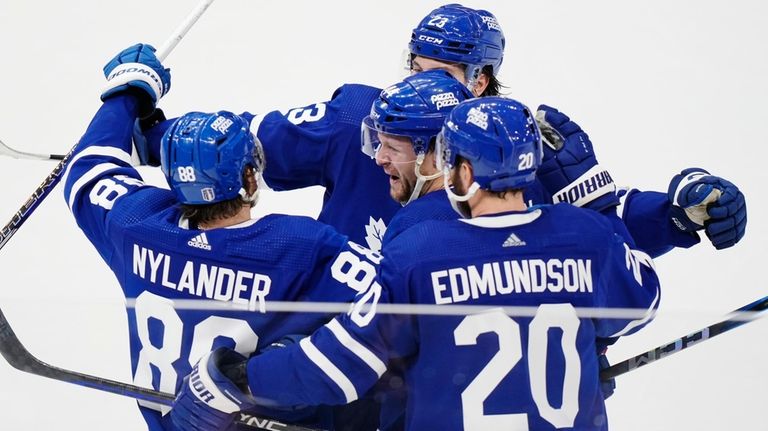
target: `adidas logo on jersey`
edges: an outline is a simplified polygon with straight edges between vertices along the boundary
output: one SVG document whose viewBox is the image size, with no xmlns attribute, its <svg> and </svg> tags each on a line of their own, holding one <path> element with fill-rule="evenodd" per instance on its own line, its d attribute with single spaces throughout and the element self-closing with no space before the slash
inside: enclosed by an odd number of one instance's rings
<svg viewBox="0 0 768 431">
<path fill-rule="evenodd" d="M 192 247 L 210 251 L 211 247 L 208 242 L 207 237 L 205 233 L 202 233 L 189 240 L 187 244 Z"/>
<path fill-rule="evenodd" d="M 515 233 L 512 233 L 505 241 L 502 245 L 502 247 L 509 247 L 522 246 L 526 245 L 526 242 L 522 241 Z"/>
</svg>

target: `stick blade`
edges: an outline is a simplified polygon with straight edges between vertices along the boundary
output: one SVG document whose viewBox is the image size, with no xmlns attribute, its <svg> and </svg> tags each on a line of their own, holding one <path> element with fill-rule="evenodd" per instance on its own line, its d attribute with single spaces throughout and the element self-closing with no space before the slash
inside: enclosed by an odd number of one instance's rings
<svg viewBox="0 0 768 431">
<path fill-rule="evenodd" d="M 64 155 L 52 154 L 41 154 L 24 152 L 16 150 L 10 147 L 0 140 L 0 155 L 3 155 L 17 159 L 47 160 L 62 160 L 64 157 Z"/>
</svg>

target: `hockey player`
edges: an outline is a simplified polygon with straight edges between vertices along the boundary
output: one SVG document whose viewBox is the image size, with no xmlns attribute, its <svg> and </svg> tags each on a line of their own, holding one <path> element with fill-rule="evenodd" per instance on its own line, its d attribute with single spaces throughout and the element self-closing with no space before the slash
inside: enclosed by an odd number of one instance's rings
<svg viewBox="0 0 768 431">
<path fill-rule="evenodd" d="M 178 396 L 170 417 L 181 429 L 212 430 L 231 419 L 226 404 L 290 406 L 349 402 L 368 389 L 386 370 L 391 357 L 407 359 L 406 382 L 409 389 L 406 429 L 474 430 L 521 429 L 544 430 L 560 429 L 607 430 L 607 418 L 599 384 L 595 337 L 614 337 L 634 333 L 651 319 L 659 298 L 659 285 L 650 256 L 631 248 L 600 214 L 564 204 L 526 207 L 521 189 L 533 183 L 542 152 L 539 131 L 531 111 L 512 99 L 492 97 L 465 101 L 452 110 L 437 143 L 444 167 L 444 188 L 459 213 L 470 218 L 445 221 L 425 221 L 404 232 L 388 244 L 377 279 L 346 314 L 338 317 L 296 345 L 247 358 L 227 348 L 218 349 L 200 359 Z M 467 315 L 411 315 L 376 313 L 381 304 L 464 305 L 486 306 L 483 311 Z M 580 307 L 614 307 L 646 310 L 636 319 L 579 318 Z M 508 316 L 500 306 L 532 306 L 533 316 Z"/>
<path fill-rule="evenodd" d="M 127 308 L 133 383 L 173 394 L 201 355 L 223 345 L 247 355 L 290 334 L 307 334 L 330 319 L 330 315 L 267 313 L 270 301 L 352 301 L 356 293 L 367 290 L 380 256 L 352 242 L 328 226 L 306 217 L 270 215 L 258 220 L 251 219 L 250 210 L 257 200 L 259 178 L 264 168 L 264 157 L 260 144 L 249 131 L 247 120 L 228 112 L 186 114 L 175 121 L 162 139 L 162 170 L 172 190 L 145 185 L 131 163 L 133 125 L 138 116 L 146 116 L 170 87 L 170 74 L 156 58 L 153 47 L 139 44 L 122 51 L 103 68 L 108 81 L 102 96 L 103 103 L 74 152 L 66 173 L 64 196 L 78 224 L 115 275 L 132 307 Z M 172 430 L 167 407 L 141 402 L 139 406 L 150 430 Z M 331 422 L 308 410 L 269 412 L 255 411 L 285 420 L 327 425 Z M 173 307 L 176 300 L 213 300 L 222 302 L 222 311 L 213 312 Z M 351 278 L 362 273 L 370 274 L 368 278 Z"/>
<path fill-rule="evenodd" d="M 394 201 L 407 203 L 395 215 L 390 222 L 383 238 L 383 247 L 401 232 L 421 221 L 439 219 L 455 219 L 457 215 L 450 206 L 442 184 L 442 173 L 435 166 L 435 146 L 436 138 L 448 113 L 461 102 L 474 97 L 463 83 L 457 80 L 448 72 L 437 69 L 415 74 L 383 90 L 371 108 L 370 115 L 364 118 L 362 128 L 362 149 L 365 154 L 375 159 L 376 163 L 389 178 L 390 196 Z"/>
<path fill-rule="evenodd" d="M 371 157 L 390 178 L 390 195 L 394 200 L 408 203 L 392 219 L 383 238 L 384 245 L 401 232 L 422 221 L 455 219 L 458 215 L 451 207 L 442 183 L 442 173 L 436 167 L 435 143 L 445 118 L 456 105 L 473 97 L 463 84 L 443 70 L 431 70 L 413 75 L 383 90 L 372 106 L 370 115 L 364 118 L 362 129 L 362 151 Z M 564 115 L 547 106 L 541 106 L 537 121 L 547 127 L 549 142 L 558 140 L 545 147 L 544 167 L 558 163 L 558 153 L 572 154 L 578 148 L 591 153 L 592 145 L 587 135 L 575 123 L 563 120 Z M 524 191 L 528 203 L 545 203 L 560 185 L 557 177 L 545 169 Z M 607 216 L 615 215 L 615 209 L 620 203 L 613 188 L 598 199 L 573 203 L 580 206 L 603 212 Z M 593 154 L 591 158 L 569 168 L 573 171 L 579 170 L 600 172 L 609 177 L 608 173 L 599 167 Z M 622 229 L 622 222 L 613 220 Z"/>
<path fill-rule="evenodd" d="M 332 225 L 355 241 L 379 251 L 392 226 L 392 218 L 404 204 L 414 205 L 416 197 L 425 197 L 426 187 L 416 194 L 411 190 L 390 201 L 390 181 L 396 185 L 415 173 L 408 166 L 415 166 L 415 152 L 409 165 L 393 176 L 379 169 L 358 150 L 361 146 L 359 125 L 380 93 L 379 89 L 357 84 L 348 84 L 337 89 L 331 100 L 289 110 L 286 114 L 275 111 L 262 116 L 243 115 L 251 121 L 251 129 L 264 143 L 268 167 L 265 172 L 265 181 L 275 190 L 286 190 L 315 185 L 325 186 L 323 205 L 318 219 Z M 695 231 L 707 227 L 707 233 L 717 248 L 732 246 L 744 233 L 746 214 L 743 196 L 736 187 L 721 178 L 707 175 L 701 171 L 697 181 L 680 183 L 681 176 L 676 176 L 668 197 L 666 193 L 632 191 L 625 197 L 622 215 L 642 249 L 656 257 L 675 246 L 688 247 L 699 241 Z M 413 71 L 437 69 L 446 70 L 468 85 L 474 95 L 497 95 L 500 85 L 495 77 L 502 60 L 504 40 L 501 30 L 492 14 L 456 5 L 447 5 L 437 9 L 424 18 L 414 31 L 410 47 L 413 54 L 411 64 Z M 586 190 L 594 176 L 580 177 L 594 171 L 606 179 L 604 171 L 599 171 L 592 149 L 578 144 L 586 134 L 568 129 L 561 141 L 571 145 L 547 149 L 548 157 L 543 166 L 547 182 L 526 188 L 526 202 L 549 203 L 552 195 L 568 195 L 559 191 Z M 612 191 L 616 188 L 612 181 L 589 196 L 589 208 L 608 207 L 618 202 Z M 451 46 L 475 47 L 471 49 L 452 50 L 429 43 L 436 32 Z M 571 124 L 567 117 L 552 110 L 550 121 L 567 129 Z M 157 140 L 169 122 L 149 132 L 150 141 Z M 420 219 L 407 220 L 406 213 L 398 224 L 405 227 Z M 448 202 L 437 195 L 428 196 L 447 207 Z M 673 223 L 672 209 L 679 209 L 680 215 L 673 218 L 684 222 Z M 422 173 L 428 176 L 429 163 L 422 163 Z M 567 201 L 580 205 L 588 203 L 583 199 Z M 716 218 L 708 221 L 707 205 Z M 725 198 L 717 202 L 716 194 L 721 192 Z M 692 219 L 686 220 L 687 214 L 698 214 Z M 424 200 L 420 205 L 424 208 L 431 204 Z"/>
<path fill-rule="evenodd" d="M 242 114 L 251 121 L 251 129 L 264 145 L 268 168 L 264 172 L 264 180 L 273 190 L 289 190 L 318 185 L 326 189 L 318 219 L 334 227 L 354 241 L 380 252 L 382 238 L 394 214 L 412 199 L 410 195 L 398 197 L 399 203 L 388 200 L 390 180 L 399 181 L 380 170 L 360 151 L 360 124 L 380 94 L 381 89 L 359 84 L 346 84 L 337 89 L 330 100 L 288 110 L 285 114 L 276 110 L 263 115 Z M 707 187 L 711 186 L 722 192 L 722 200 L 705 194 L 706 202 L 689 199 L 675 199 L 674 194 L 631 191 L 623 195 L 622 217 L 641 248 L 656 257 L 676 247 L 687 248 L 699 242 L 698 230 L 704 230 L 716 248 L 731 247 L 744 235 L 746 224 L 746 209 L 743 196 L 736 186 L 718 177 L 706 175 Z M 413 72 L 437 69 L 445 70 L 467 85 L 475 96 L 498 96 L 501 85 L 495 75 L 503 61 L 504 35 L 494 15 L 487 11 L 450 4 L 432 10 L 414 29 L 409 47 L 411 53 L 410 66 Z M 581 177 L 594 162 L 594 154 L 565 149 L 544 166 L 557 189 L 552 191 L 569 202 L 581 204 L 584 200 L 569 199 L 568 189 L 584 190 Z M 526 190 L 526 200 L 536 203 L 551 202 L 551 194 L 540 187 L 531 187 Z M 613 181 L 585 197 L 592 200 L 616 201 L 608 193 L 616 188 Z M 156 145 L 171 122 L 165 122 L 146 132 L 151 145 Z M 709 206 L 709 213 L 688 221 L 684 208 L 698 205 Z"/>
<path fill-rule="evenodd" d="M 383 251 L 386 256 L 387 245 L 393 238 L 410 227 L 425 220 L 451 220 L 457 217 L 442 186 L 442 178 L 435 166 L 434 144 L 443 119 L 457 103 L 470 97 L 446 71 L 435 70 L 416 74 L 384 90 L 372 106 L 371 114 L 363 120 L 363 152 L 374 158 L 390 178 L 390 195 L 395 200 L 408 203 L 391 219 L 383 239 Z M 600 169 L 588 135 L 565 115 L 550 107 L 540 106 L 537 121 L 546 128 L 548 136 L 543 166 L 539 167 L 537 180 L 525 189 L 526 201 L 536 200 L 535 196 L 552 196 L 568 183 L 562 176 L 562 165 L 566 165 L 572 178 L 577 178 L 590 171 L 608 175 L 607 171 Z M 722 202 L 736 203 L 744 198 L 736 187 L 699 169 L 690 169 L 676 176 L 670 188 L 670 201 L 688 201 L 686 214 L 674 216 L 676 220 L 690 220 L 698 218 L 698 229 L 707 221 L 707 198 L 723 190 L 737 194 L 723 197 Z M 400 406 L 405 388 L 398 384 L 398 375 L 392 380 L 391 368 L 376 387 L 375 398 L 382 403 L 380 430 L 402 429 L 399 421 L 404 410 Z M 622 232 L 624 227 L 616 217 L 616 207 L 620 204 L 616 193 L 607 193 L 600 198 L 587 201 L 572 201 L 577 205 L 602 211 Z M 600 339 L 598 343 L 598 357 L 604 367 L 608 366 L 605 350 L 614 340 Z M 602 382 L 606 397 L 612 394 L 615 382 Z M 694 180 L 682 181 L 686 174 Z M 696 225 L 691 225 L 690 230 L 697 230 Z M 395 374 L 400 364 L 395 363 Z M 579 163 L 572 162 L 579 157 Z M 727 221 L 729 217 L 719 217 Z M 661 196 L 666 203 L 667 197 Z"/>
<path fill-rule="evenodd" d="M 390 222 L 383 240 L 383 250 L 386 255 L 387 244 L 399 234 L 418 223 L 428 220 L 452 220 L 458 217 L 451 205 L 443 186 L 442 174 L 435 166 L 435 143 L 445 118 L 458 103 L 472 97 L 464 85 L 440 69 L 416 74 L 384 90 L 372 107 L 371 114 L 363 120 L 363 152 L 375 158 L 376 162 L 390 177 L 390 193 L 394 200 L 410 202 L 397 212 Z M 395 361 L 376 387 L 375 399 L 381 401 L 382 407 L 379 429 L 389 431 L 403 428 L 405 388 L 398 384 L 400 363 Z M 551 140 L 558 139 L 557 148 L 583 148 L 591 152 L 591 141 L 576 123 L 560 121 L 563 115 L 549 107 L 541 107 L 539 122 L 546 125 Z M 615 208 L 619 203 L 615 193 L 606 195 L 613 198 L 612 203 L 605 198 L 581 204 L 585 207 L 595 209 L 594 204 L 601 203 L 599 208 L 623 233 L 625 228 L 617 218 Z M 526 196 L 536 195 L 535 191 L 551 185 L 538 180 L 527 187 Z M 606 367 L 605 346 L 614 340 L 599 340 L 600 359 Z M 613 392 L 615 382 L 602 382 L 607 397 Z M 552 163 L 556 153 L 547 147 L 546 163 Z M 585 169 L 597 168 L 597 161 L 592 157 L 592 165 L 583 164 Z M 629 244 L 635 245 L 626 234 Z M 547 120 L 555 123 L 557 127 L 550 125 Z M 551 178 L 547 175 L 543 175 L 545 181 Z"/>
<path fill-rule="evenodd" d="M 700 168 L 690 168 L 673 177 L 667 193 L 619 190 L 618 194 L 623 205 L 619 214 L 637 241 L 639 247 L 654 256 L 661 255 L 676 246 L 686 248 L 700 241 L 696 231 L 703 230 L 718 250 L 732 246 L 744 236 L 746 225 L 745 198 L 735 185 Z M 502 63 L 505 40 L 502 30 L 495 16 L 488 11 L 469 8 L 456 4 L 449 4 L 433 10 L 413 30 L 409 47 L 409 67 L 412 72 L 436 69 L 446 70 L 458 79 L 463 80 L 476 96 L 494 96 L 500 94 L 501 84 L 496 76 Z M 609 208 L 616 204 L 615 187 L 609 175 L 599 169 L 591 146 L 575 145 L 587 135 L 565 115 L 542 104 L 536 117 L 544 126 L 549 146 L 545 147 L 545 161 L 538 175 L 540 182 L 526 189 L 526 201 L 535 203 L 554 202 L 567 202 L 581 206 L 587 204 L 593 209 Z M 591 193 L 589 181 L 596 176 L 605 178 L 604 187 L 594 187 Z M 573 137 L 572 144 L 564 148 L 565 140 L 557 127 L 563 127 L 566 135 Z M 682 179 L 694 175 L 690 182 Z"/>
</svg>

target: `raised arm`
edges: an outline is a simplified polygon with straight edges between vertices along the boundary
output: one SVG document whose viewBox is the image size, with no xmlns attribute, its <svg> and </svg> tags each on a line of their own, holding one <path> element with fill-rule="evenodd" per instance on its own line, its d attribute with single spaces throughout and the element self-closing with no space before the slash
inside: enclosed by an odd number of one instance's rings
<svg viewBox="0 0 768 431">
<path fill-rule="evenodd" d="M 107 238 L 107 218 L 118 200 L 144 186 L 141 177 L 131 164 L 138 160 L 132 141 L 132 131 L 134 123 L 139 116 L 152 112 L 157 101 L 167 92 L 170 85 L 170 72 L 159 63 L 152 46 L 139 44 L 122 51 L 104 67 L 107 83 L 101 97 L 104 102 L 92 120 L 77 147 L 67 168 L 64 189 L 64 196 L 80 227 L 103 255 L 111 243 Z"/>
</svg>

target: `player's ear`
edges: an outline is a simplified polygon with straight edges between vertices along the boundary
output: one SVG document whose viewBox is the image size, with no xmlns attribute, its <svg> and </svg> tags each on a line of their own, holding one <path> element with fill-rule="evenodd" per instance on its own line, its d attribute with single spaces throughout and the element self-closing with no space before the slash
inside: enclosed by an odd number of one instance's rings
<svg viewBox="0 0 768 431">
<path fill-rule="evenodd" d="M 429 169 L 427 175 L 430 175 L 438 171 L 437 164 L 437 155 L 435 149 L 435 144 L 433 139 L 429 146 L 429 150 L 426 152 L 424 161 L 423 166 Z"/>
<path fill-rule="evenodd" d="M 258 189 L 258 181 L 255 169 L 251 166 L 247 166 L 244 171 L 243 178 L 246 191 L 249 196 L 254 194 Z"/>
<path fill-rule="evenodd" d="M 474 177 L 472 165 L 466 161 L 462 161 L 458 167 L 458 177 L 460 178 L 462 185 L 462 190 L 468 190 L 474 180 Z"/>
<path fill-rule="evenodd" d="M 468 178 L 470 184 L 475 181 L 474 180 L 474 172 L 473 167 L 470 162 L 465 162 L 467 163 L 464 163 Z"/>
<path fill-rule="evenodd" d="M 481 72 L 476 80 L 472 91 L 475 97 L 480 97 L 484 93 L 490 82 L 490 77 L 483 72 Z"/>
</svg>

